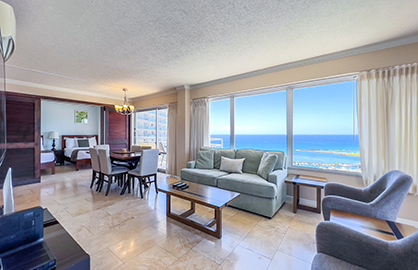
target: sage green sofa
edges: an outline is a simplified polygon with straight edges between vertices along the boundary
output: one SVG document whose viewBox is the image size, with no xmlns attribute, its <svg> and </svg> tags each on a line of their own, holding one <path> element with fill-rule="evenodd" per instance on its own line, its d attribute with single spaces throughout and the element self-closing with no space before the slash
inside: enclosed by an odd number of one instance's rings
<svg viewBox="0 0 418 270">
<path fill-rule="evenodd" d="M 275 152 L 267 151 L 271 154 L 276 154 L 278 158 L 273 170 L 268 176 L 267 180 L 256 174 L 262 157 L 265 151 L 244 149 L 245 150 L 234 150 L 212 149 L 204 147 L 200 150 L 209 150 L 214 151 L 214 160 L 213 169 L 196 169 L 196 161 L 188 161 L 187 168 L 181 169 L 181 179 L 188 181 L 241 193 L 241 195 L 238 199 L 231 203 L 231 206 L 271 218 L 279 209 L 284 204 L 286 197 L 286 188 L 285 179 L 287 175 L 286 162 L 286 156 L 284 152 Z M 219 170 L 221 163 L 221 157 L 237 159 L 245 158 L 243 165 L 243 173 L 230 173 Z"/>
</svg>

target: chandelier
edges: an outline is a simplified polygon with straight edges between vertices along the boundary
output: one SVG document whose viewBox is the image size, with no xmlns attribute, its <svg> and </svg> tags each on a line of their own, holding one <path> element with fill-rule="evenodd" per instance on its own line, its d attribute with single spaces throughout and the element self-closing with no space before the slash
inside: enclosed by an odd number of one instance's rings
<svg viewBox="0 0 418 270">
<path fill-rule="evenodd" d="M 135 108 L 134 106 L 128 105 L 127 100 L 126 92 L 129 90 L 125 88 L 123 89 L 124 93 L 124 104 L 122 105 L 115 105 L 115 109 L 118 114 L 125 115 L 131 115 L 133 112 Z"/>
</svg>

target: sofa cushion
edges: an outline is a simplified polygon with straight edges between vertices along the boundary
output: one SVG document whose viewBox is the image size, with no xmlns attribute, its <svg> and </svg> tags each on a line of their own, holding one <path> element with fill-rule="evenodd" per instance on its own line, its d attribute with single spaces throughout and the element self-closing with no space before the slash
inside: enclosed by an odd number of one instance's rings
<svg viewBox="0 0 418 270">
<path fill-rule="evenodd" d="M 277 155 L 268 153 L 269 152 L 264 152 L 260 162 L 260 164 L 256 174 L 267 180 L 269 173 L 271 173 L 273 170 L 276 164 L 278 158 Z"/>
<path fill-rule="evenodd" d="M 210 170 L 204 169 L 196 169 L 184 168 L 182 169 L 181 170 L 181 179 L 184 180 L 196 183 L 212 186 L 217 186 L 217 181 L 218 177 L 228 175 L 228 173 L 219 171 L 219 170 L 214 169 Z"/>
<path fill-rule="evenodd" d="M 256 150 L 242 149 L 244 150 L 237 150 L 235 156 L 236 159 L 246 158 L 245 159 L 243 166 L 243 172 L 245 173 L 249 173 L 256 174 L 264 151 Z"/>
<path fill-rule="evenodd" d="M 205 150 L 207 151 L 198 151 L 197 155 L 196 164 L 196 168 L 201 169 L 213 169 L 214 160 L 213 162 L 214 155 L 213 151 L 209 151 Z"/>
<path fill-rule="evenodd" d="M 218 187 L 232 191 L 238 192 L 250 195 L 267 198 L 274 198 L 277 194 L 277 189 L 276 185 L 265 180 L 259 176 L 255 174 L 246 173 L 240 174 L 232 173 L 225 176 L 218 177 Z"/>
<path fill-rule="evenodd" d="M 244 163 L 245 159 L 232 159 L 224 157 L 221 157 L 221 163 L 220 170 L 222 171 L 234 173 L 242 173 L 243 161 Z"/>
<path fill-rule="evenodd" d="M 215 169 L 219 169 L 221 164 L 221 157 L 225 157 L 227 158 L 234 159 L 235 157 L 235 150 L 225 149 L 217 149 L 215 150 L 214 159 L 214 167 Z"/>
<path fill-rule="evenodd" d="M 282 170 L 286 168 L 286 163 L 285 165 L 286 159 L 286 154 L 284 152 L 274 151 L 267 151 L 268 153 L 277 155 L 278 157 L 276 164 L 273 170 Z"/>
</svg>

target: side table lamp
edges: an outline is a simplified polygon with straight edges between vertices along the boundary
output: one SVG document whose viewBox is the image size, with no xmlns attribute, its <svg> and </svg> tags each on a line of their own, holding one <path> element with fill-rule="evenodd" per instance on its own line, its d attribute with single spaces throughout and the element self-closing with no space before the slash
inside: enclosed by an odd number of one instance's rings
<svg viewBox="0 0 418 270">
<path fill-rule="evenodd" d="M 52 131 L 49 134 L 49 139 L 53 139 L 52 148 L 51 150 L 53 151 L 57 150 L 55 148 L 55 139 L 59 139 L 59 137 L 58 132 Z"/>
</svg>

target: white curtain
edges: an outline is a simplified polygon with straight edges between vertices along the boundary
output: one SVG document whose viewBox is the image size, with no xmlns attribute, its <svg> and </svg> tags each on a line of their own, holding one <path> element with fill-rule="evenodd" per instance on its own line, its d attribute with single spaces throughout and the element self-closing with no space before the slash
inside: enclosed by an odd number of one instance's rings
<svg viewBox="0 0 418 270">
<path fill-rule="evenodd" d="M 176 148 L 177 121 L 177 114 L 178 110 L 177 107 L 177 103 L 173 103 L 175 104 L 169 104 L 168 107 L 168 131 L 167 138 L 168 136 L 167 147 L 167 171 L 166 171 L 168 174 L 177 175 L 177 163 L 176 154 L 177 150 Z"/>
<path fill-rule="evenodd" d="M 191 111 L 191 118 L 190 141 L 190 160 L 195 160 L 197 156 L 197 152 L 203 145 L 208 145 L 209 141 L 209 104 L 208 99 L 203 99 L 192 100 Z"/>
<path fill-rule="evenodd" d="M 417 193 L 418 170 L 418 94 L 417 81 L 418 67 L 416 63 L 380 70 L 373 70 L 361 73 L 358 77 L 358 113 L 359 131 L 360 153 L 364 184 L 368 186 L 389 170 L 400 170 L 410 175 L 415 180 L 410 192 Z"/>
</svg>

